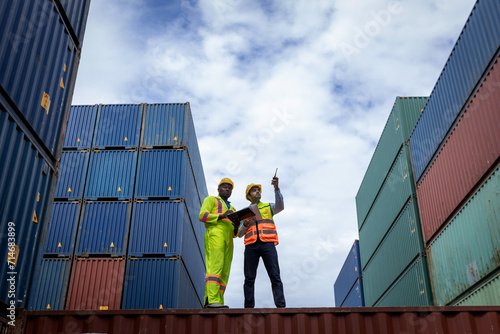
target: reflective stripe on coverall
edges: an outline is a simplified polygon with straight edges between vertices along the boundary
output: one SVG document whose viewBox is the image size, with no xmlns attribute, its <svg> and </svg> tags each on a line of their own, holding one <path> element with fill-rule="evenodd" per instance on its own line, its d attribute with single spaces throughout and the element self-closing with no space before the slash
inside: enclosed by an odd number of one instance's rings
<svg viewBox="0 0 500 334">
<path fill-rule="evenodd" d="M 224 294 L 229 277 L 233 252 L 233 247 L 234 229 L 230 220 L 226 218 L 219 220 L 218 216 L 230 209 L 236 211 L 232 205 L 228 208 L 226 203 L 221 197 L 210 196 L 204 199 L 199 216 L 200 221 L 204 223 L 206 228 L 206 232 L 204 237 L 206 269 L 206 279 L 204 303 L 217 303 L 224 304 Z"/>
</svg>

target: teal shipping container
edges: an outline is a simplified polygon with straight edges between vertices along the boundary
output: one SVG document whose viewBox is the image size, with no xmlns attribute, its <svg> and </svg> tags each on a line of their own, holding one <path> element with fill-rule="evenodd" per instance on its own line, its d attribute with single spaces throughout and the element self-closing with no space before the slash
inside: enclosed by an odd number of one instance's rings
<svg viewBox="0 0 500 334">
<path fill-rule="evenodd" d="M 408 146 L 404 145 L 392 167 L 369 213 L 360 229 L 360 246 L 362 267 L 364 268 L 383 238 L 407 203 L 411 196 L 415 194 L 415 190 L 412 175 L 409 155 Z"/>
<path fill-rule="evenodd" d="M 500 267 L 500 226 L 499 222 L 500 212 L 500 166 L 493 173 L 481 186 L 430 244 L 427 250 L 430 272 L 434 295 L 435 306 L 444 306 L 454 302 L 456 298 L 467 291 L 482 279 Z"/>
<path fill-rule="evenodd" d="M 48 258 L 46 259 L 42 259 L 36 271 L 33 285 L 30 294 L 28 309 L 31 310 L 64 310 L 64 308 L 69 281 L 72 260 L 69 258 Z"/>
<path fill-rule="evenodd" d="M 411 133 L 429 97 L 397 97 L 374 152 L 360 187 L 356 196 L 356 205 L 358 221 L 358 228 L 362 225 L 383 184 L 388 173 L 403 144 L 407 143 Z"/>
<path fill-rule="evenodd" d="M 425 252 L 425 248 L 421 231 L 420 222 L 418 218 L 418 210 L 415 198 L 411 198 L 404 208 L 402 212 L 392 226 L 383 240 L 377 248 L 370 260 L 363 269 L 363 279 L 365 306 L 374 306 L 375 303 L 415 259 L 422 256 Z M 426 281 L 429 281 L 429 277 L 426 277 Z M 419 305 L 407 305 L 410 306 L 421 306 Z"/>
<path fill-rule="evenodd" d="M 417 306 L 433 306 L 431 287 L 428 269 L 426 257 L 418 257 L 400 276 L 398 279 L 380 299 L 372 306 L 379 307 Z"/>
<path fill-rule="evenodd" d="M 460 297 L 458 301 L 453 304 L 455 306 L 483 306 L 485 305 L 496 306 L 500 305 L 500 272 L 491 277 L 487 277 L 487 279 L 469 292 L 466 296 Z"/>
</svg>

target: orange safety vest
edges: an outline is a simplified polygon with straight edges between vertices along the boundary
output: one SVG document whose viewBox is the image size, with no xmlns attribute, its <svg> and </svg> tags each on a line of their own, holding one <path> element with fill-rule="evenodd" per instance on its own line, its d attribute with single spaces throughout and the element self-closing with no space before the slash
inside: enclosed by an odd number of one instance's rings
<svg viewBox="0 0 500 334">
<path fill-rule="evenodd" d="M 263 220 L 251 223 L 248 228 L 245 235 L 244 242 L 245 245 L 251 244 L 257 241 L 257 237 L 264 242 L 274 242 L 275 246 L 279 244 L 278 237 L 274 221 L 273 221 L 269 203 L 266 204 L 259 202 L 258 207 Z"/>
</svg>

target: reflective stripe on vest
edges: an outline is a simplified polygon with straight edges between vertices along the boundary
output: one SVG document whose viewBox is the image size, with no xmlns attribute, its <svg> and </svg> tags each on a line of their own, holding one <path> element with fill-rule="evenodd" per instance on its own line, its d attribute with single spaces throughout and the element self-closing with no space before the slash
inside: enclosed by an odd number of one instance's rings
<svg viewBox="0 0 500 334">
<path fill-rule="evenodd" d="M 274 221 L 270 220 L 263 220 L 256 223 L 254 222 L 250 224 L 248 229 L 245 235 L 244 242 L 245 245 L 251 244 L 257 241 L 257 237 L 259 236 L 259 239 L 264 242 L 274 242 L 275 246 L 279 243 L 277 233 L 275 226 Z"/>
<path fill-rule="evenodd" d="M 208 219 L 210 215 L 208 212 L 205 212 L 202 217 L 202 220 L 201 221 L 205 223 L 209 222 L 208 221 Z"/>
</svg>

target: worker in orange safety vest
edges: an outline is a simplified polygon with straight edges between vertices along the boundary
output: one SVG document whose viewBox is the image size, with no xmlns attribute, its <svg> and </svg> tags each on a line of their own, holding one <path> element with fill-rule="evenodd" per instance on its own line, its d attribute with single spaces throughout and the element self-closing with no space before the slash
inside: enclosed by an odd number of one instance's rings
<svg viewBox="0 0 500 334">
<path fill-rule="evenodd" d="M 209 196 L 204 199 L 199 215 L 200 221 L 204 223 L 206 230 L 204 238 L 206 270 L 205 292 L 204 303 L 204 308 L 228 308 L 224 303 L 224 295 L 229 276 L 233 254 L 233 238 L 235 237 L 233 224 L 227 217 L 228 214 L 236 211 L 227 199 L 231 196 L 234 183 L 228 178 L 223 178 L 218 185 L 218 196 Z"/>
<path fill-rule="evenodd" d="M 244 273 L 245 277 L 244 286 L 245 308 L 255 308 L 254 290 L 254 286 L 259 260 L 262 257 L 266 269 L 271 282 L 274 301 L 277 308 L 286 307 L 278 260 L 278 255 L 275 247 L 279 241 L 273 216 L 280 212 L 284 209 L 284 202 L 278 185 L 279 179 L 275 176 L 270 183 L 274 186 L 275 192 L 275 203 L 260 203 L 262 188 L 260 184 L 251 184 L 247 186 L 245 196 L 252 204 L 256 204 L 262 217 L 257 219 L 253 217 L 245 220 L 241 226 L 239 232 L 239 237 L 244 237 L 245 250 L 244 255 Z"/>
</svg>

